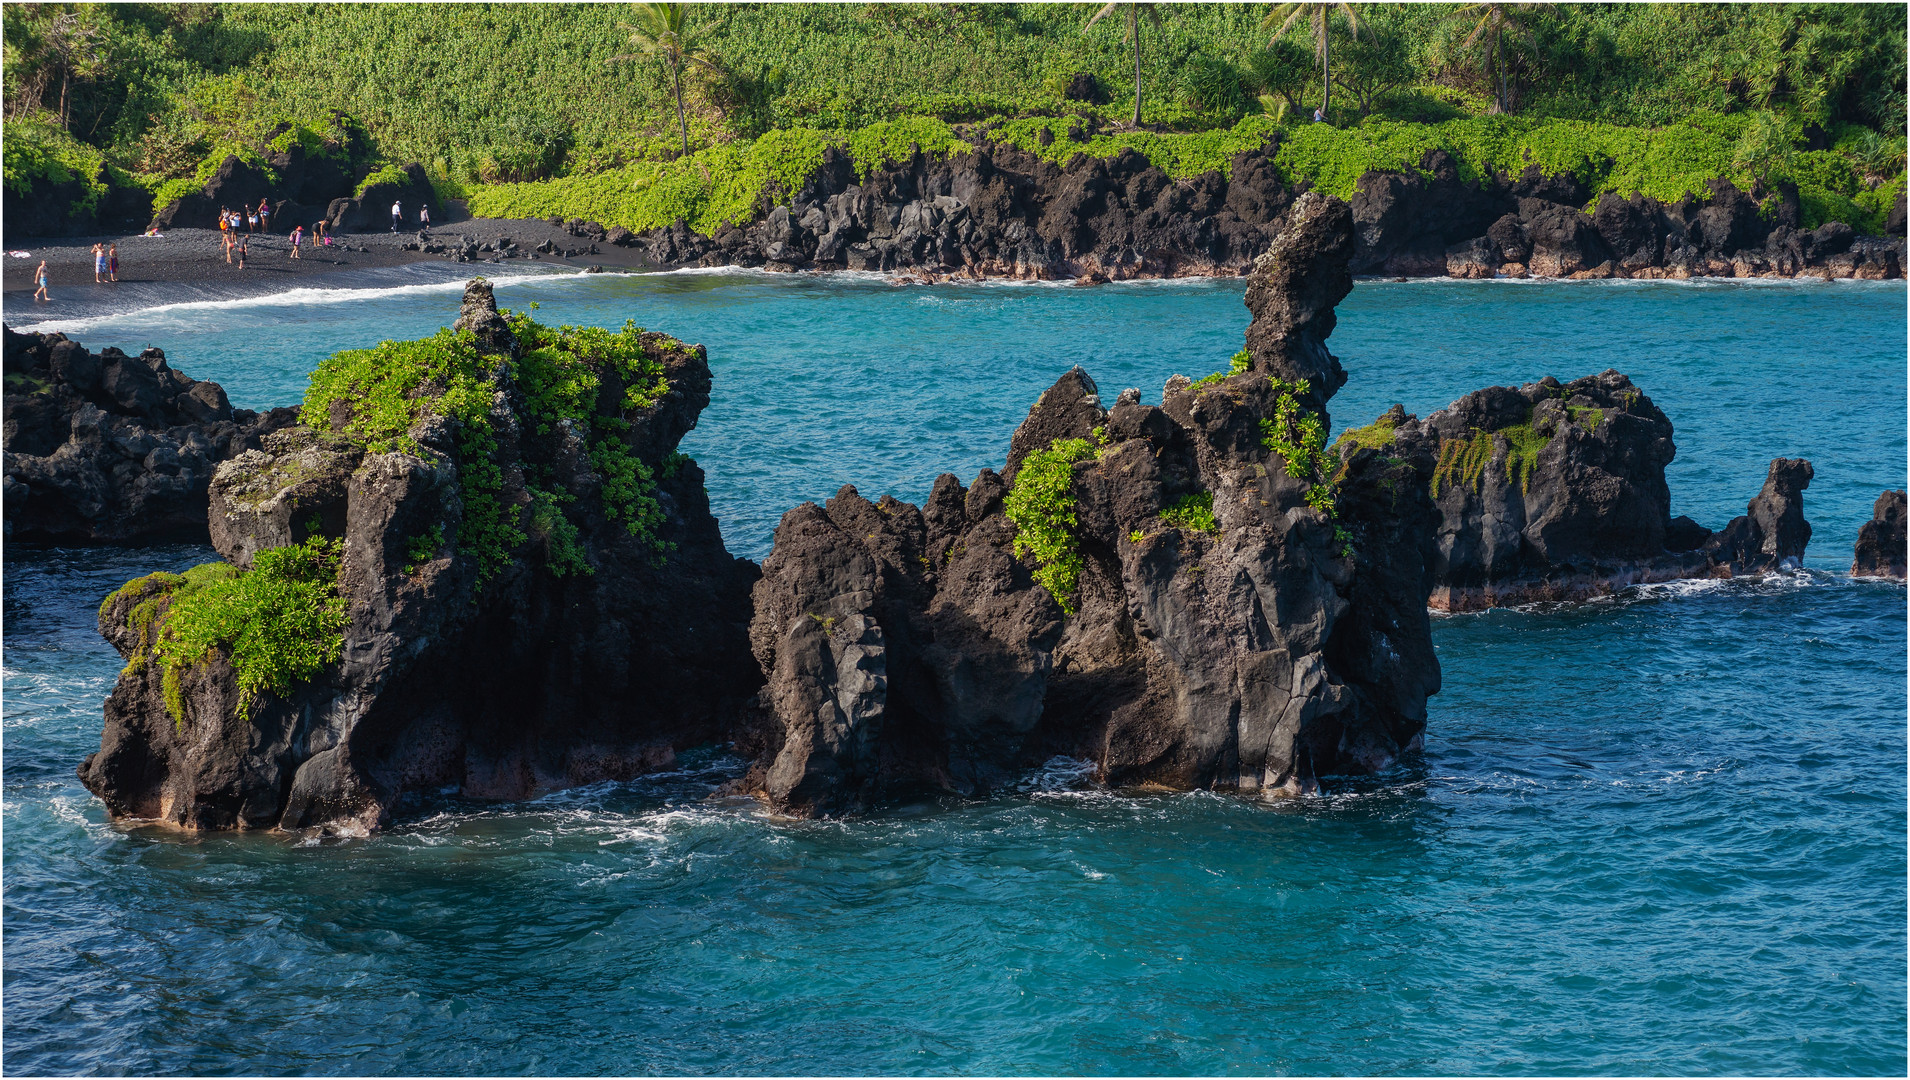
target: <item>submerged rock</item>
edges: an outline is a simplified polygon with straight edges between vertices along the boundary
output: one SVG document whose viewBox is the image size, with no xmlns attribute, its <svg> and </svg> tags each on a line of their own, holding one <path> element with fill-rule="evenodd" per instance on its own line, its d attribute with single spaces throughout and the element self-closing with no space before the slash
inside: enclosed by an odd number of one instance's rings
<svg viewBox="0 0 1910 1080">
<path fill-rule="evenodd" d="M 1890 490 L 1881 494 L 1874 505 L 1873 519 L 1861 526 L 1855 548 L 1851 572 L 1853 576 L 1887 578 L 1901 580 L 1906 579 L 1906 563 L 1910 561 L 1910 542 L 1906 538 L 1906 492 L 1901 490 Z"/>
<path fill-rule="evenodd" d="M 1671 421 L 1625 376 L 1612 370 L 1564 384 L 1550 377 L 1518 388 L 1494 387 L 1475 392 L 1420 421 L 1398 406 L 1373 424 L 1341 435 L 1343 458 L 1367 450 L 1431 461 L 1429 491 L 1440 513 L 1429 606 L 1442 611 L 1464 611 L 1542 601 L 1585 599 L 1639 583 L 1687 578 L 1731 577 L 1797 568 L 1811 533 L 1801 502 L 1813 473 L 1808 461 L 1777 459 L 1747 513 L 1714 533 L 1686 517 L 1672 518 L 1665 469 L 1676 453 Z"/>
<path fill-rule="evenodd" d="M 205 543 L 209 484 L 218 463 L 260 445 L 261 436 L 294 423 L 295 411 L 284 407 L 263 414 L 231 407 L 220 384 L 195 380 L 170 367 L 163 351 L 151 347 L 135 357 L 109 346 L 96 354 L 61 334 L 18 333 L 3 329 L 5 385 L 5 530 L 9 540 L 65 544 L 135 544 L 174 541 Z"/>
<path fill-rule="evenodd" d="M 1107 409 L 1092 378 L 1076 367 L 1043 394 L 1012 438 L 1004 471 L 983 470 L 970 486 L 944 474 L 921 508 L 886 497 L 872 503 L 847 486 L 825 505 L 804 504 L 785 514 L 755 590 L 751 642 L 766 680 L 752 783 L 776 810 L 809 816 L 854 811 L 894 785 L 916 783 L 965 794 L 997 789 L 1030 765 L 1058 753 L 1092 760 L 1106 782 L 1283 794 L 1312 791 L 1324 775 L 1378 771 L 1421 742 L 1427 697 L 1440 687 L 1424 601 L 1429 588 L 1435 515 L 1428 492 L 1430 459 L 1362 455 L 1347 463 L 1334 501 L 1324 451 L 1325 403 L 1345 377 L 1325 345 L 1356 248 L 1347 204 L 1309 193 L 1255 271 L 1246 296 L 1254 320 L 1233 374 L 1192 383 L 1177 376 L 1157 407 L 1126 391 Z"/>
<path fill-rule="evenodd" d="M 455 789 L 472 798 L 520 799 L 565 786 L 633 776 L 668 766 L 678 748 L 719 740 L 761 681 L 747 649 L 746 610 L 755 568 L 725 552 L 697 465 L 674 451 L 708 402 L 710 376 L 703 350 L 660 334 L 547 328 L 500 316 L 483 281 L 472 282 L 454 334 L 333 357 L 313 377 L 328 404 L 221 467 L 212 486 L 212 539 L 227 563 L 134 581 L 102 604 L 99 629 L 129 661 L 107 704 L 101 748 L 79 772 L 116 818 L 156 819 L 193 829 L 320 826 L 355 831 L 377 827 L 406 793 Z"/>
</svg>

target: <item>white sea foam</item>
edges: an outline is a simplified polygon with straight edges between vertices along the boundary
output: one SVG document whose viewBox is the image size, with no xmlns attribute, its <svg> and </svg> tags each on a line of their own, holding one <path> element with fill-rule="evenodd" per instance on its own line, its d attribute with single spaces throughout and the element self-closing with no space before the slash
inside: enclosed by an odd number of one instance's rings
<svg viewBox="0 0 1910 1080">
<path fill-rule="evenodd" d="M 442 281 L 384 286 L 354 287 L 306 286 L 283 291 L 240 297 L 181 301 L 121 312 L 64 319 L 50 319 L 20 327 L 22 332 L 53 332 L 74 333 L 131 321 L 149 322 L 156 317 L 176 317 L 203 313 L 234 312 L 263 307 L 279 308 L 353 303 L 407 296 L 462 292 L 469 277 L 464 275 Z M 548 272 L 504 275 L 487 278 L 495 288 L 503 289 L 530 284 L 548 284 L 586 280 L 602 276 Z"/>
</svg>

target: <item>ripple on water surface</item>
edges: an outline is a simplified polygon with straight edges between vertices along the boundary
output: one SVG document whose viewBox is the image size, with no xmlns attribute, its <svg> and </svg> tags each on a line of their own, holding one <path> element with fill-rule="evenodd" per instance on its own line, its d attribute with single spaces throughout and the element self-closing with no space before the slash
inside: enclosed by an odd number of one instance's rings
<svg viewBox="0 0 1910 1080">
<path fill-rule="evenodd" d="M 1423 755 L 1390 775 L 1340 783 L 1329 796 L 1269 807 L 1214 794 L 1140 795 L 1092 790 L 1079 763 L 1051 761 L 1013 794 L 976 804 L 922 797 L 860 822 L 789 823 L 709 794 L 741 766 L 716 748 L 688 755 L 677 773 L 496 808 L 438 795 L 407 808 L 396 829 L 365 841 L 175 834 L 110 826 L 71 770 L 99 742 L 99 706 L 119 663 L 91 627 L 98 598 L 128 577 L 208 559 L 206 548 L 6 552 L 4 1067 L 13 1072 L 370 1073 L 833 1072 L 1903 1073 L 1905 1064 L 1905 590 L 1835 575 L 1878 488 L 1903 484 L 1903 290 L 1876 288 L 1616 288 L 1361 284 L 1332 339 L 1353 376 L 1336 412 L 1359 421 L 1398 399 L 1422 414 L 1477 386 L 1619 367 L 1634 374 L 1679 426 L 1673 499 L 1711 524 L 1742 510 L 1772 455 L 1814 457 L 1812 572 L 1778 580 L 1649 586 L 1606 603 L 1438 618 L 1434 632 L 1445 675 Z M 718 398 L 693 439 L 734 549 L 760 557 L 780 510 L 841 480 L 918 499 L 940 469 L 998 464 L 1009 431 L 1057 372 L 1082 361 L 1111 392 L 1217 368 L 1239 340 L 1237 282 L 1085 290 L 1003 287 L 894 288 L 875 281 L 676 276 L 517 282 L 500 295 L 560 321 L 649 324 L 710 345 Z M 186 371 L 225 381 L 243 405 L 294 400 L 314 355 L 439 325 L 455 289 L 300 305 L 180 309 L 146 329 L 104 320 L 78 335 L 90 345 L 161 343 Z"/>
</svg>

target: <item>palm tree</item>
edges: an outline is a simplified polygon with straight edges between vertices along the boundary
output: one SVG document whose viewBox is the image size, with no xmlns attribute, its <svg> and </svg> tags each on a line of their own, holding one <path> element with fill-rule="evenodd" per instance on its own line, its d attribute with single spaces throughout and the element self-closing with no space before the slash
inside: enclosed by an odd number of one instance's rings
<svg viewBox="0 0 1910 1080">
<path fill-rule="evenodd" d="M 1274 5 L 1260 23 L 1263 30 L 1273 27 L 1270 42 L 1279 38 L 1304 17 L 1313 33 L 1322 65 L 1323 100 L 1321 110 L 1323 116 L 1329 112 L 1331 85 L 1329 16 L 1336 10 L 1344 16 L 1352 33 L 1359 34 L 1362 24 L 1352 4 L 1343 2 L 1301 3 L 1290 2 Z"/>
<path fill-rule="evenodd" d="M 701 48 L 701 39 L 713 27 L 713 23 L 694 30 L 686 30 L 685 26 L 691 5 L 674 3 L 636 3 L 632 8 L 635 25 L 624 23 L 623 27 L 631 32 L 630 42 L 638 52 L 611 59 L 627 59 L 631 55 L 654 56 L 660 59 L 671 77 L 685 156 L 690 154 L 682 89 L 682 73 L 686 64 L 694 63 L 716 71 L 714 60 Z"/>
<path fill-rule="evenodd" d="M 1490 40 L 1489 54 L 1495 95 L 1493 113 L 1510 113 L 1510 86 L 1505 74 L 1502 44 L 1507 31 L 1517 34 L 1522 32 L 1520 12 L 1527 12 L 1552 5 L 1544 3 L 1514 3 L 1480 2 L 1464 5 L 1454 13 L 1455 17 L 1468 20 L 1477 19 L 1471 32 L 1462 44 L 1461 49 L 1472 49 L 1483 37 Z"/>
<path fill-rule="evenodd" d="M 1126 36 L 1133 44 L 1135 68 L 1135 104 L 1132 125 L 1138 129 L 1141 122 L 1141 75 L 1139 29 L 1139 17 L 1143 10 L 1158 29 L 1162 23 L 1153 3 L 1121 3 L 1117 1 L 1105 4 L 1084 26 L 1085 30 L 1120 7 L 1127 7 Z"/>
</svg>

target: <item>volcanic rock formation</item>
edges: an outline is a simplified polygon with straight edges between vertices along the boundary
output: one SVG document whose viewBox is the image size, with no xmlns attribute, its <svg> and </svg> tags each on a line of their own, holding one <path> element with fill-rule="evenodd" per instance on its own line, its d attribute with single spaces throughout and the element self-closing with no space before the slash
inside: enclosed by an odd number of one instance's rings
<svg viewBox="0 0 1910 1080">
<path fill-rule="evenodd" d="M 1440 687 L 1426 612 L 1435 514 L 1428 495 L 1430 461 L 1357 454 L 1342 479 L 1337 514 L 1308 505 L 1324 488 L 1324 404 L 1346 377 L 1325 344 L 1336 304 L 1350 291 L 1354 220 L 1346 203 L 1307 193 L 1253 273 L 1246 299 L 1254 318 L 1236 373 L 1217 380 L 1172 379 L 1158 408 L 1126 390 L 1108 410 L 1088 374 L 1075 368 L 1046 390 L 1012 438 L 1004 471 L 985 470 L 968 486 L 945 474 L 921 508 L 886 497 L 872 504 L 847 486 L 823 507 L 805 503 L 785 514 L 755 593 L 751 642 L 767 680 L 754 783 L 778 811 L 810 815 L 852 811 L 894 784 L 918 783 L 967 794 L 997 788 L 1030 764 L 1059 753 L 1093 760 L 1105 781 L 1277 794 L 1313 791 L 1322 775 L 1379 771 L 1422 740 L 1426 699 Z"/>
<path fill-rule="evenodd" d="M 1347 432 L 1339 443 L 1343 457 L 1370 450 L 1430 461 L 1430 492 L 1440 513 L 1430 606 L 1443 611 L 1464 611 L 1541 601 L 1586 599 L 1637 583 L 1688 578 L 1727 578 L 1797 567 L 1810 535 L 1801 495 L 1813 476 L 1809 461 L 1773 460 L 1764 488 L 1741 516 L 1715 534 L 1687 517 L 1672 518 L 1665 469 L 1675 455 L 1671 421 L 1623 375 L 1611 370 L 1564 384 L 1549 376 L 1534 384 L 1479 390 L 1420 421 L 1398 406 L 1370 426 Z"/>
<path fill-rule="evenodd" d="M 127 544 L 172 541 L 205 542 L 209 484 L 218 463 L 260 445 L 261 436 L 295 422 L 294 410 L 281 408 L 263 414 L 232 408 L 218 383 L 194 380 L 170 367 L 162 350 L 150 348 L 134 358 L 111 346 L 96 354 L 60 334 L 21 334 L 0 328 L 4 341 L 5 531 L 10 540 L 70 544 Z"/>
<path fill-rule="evenodd" d="M 1159 276 L 1245 274 L 1283 228 L 1299 187 L 1288 184 L 1275 162 L 1280 140 L 1233 156 L 1228 169 L 1175 180 L 1133 149 L 1107 159 L 1079 154 L 1063 166 L 989 138 L 985 131 L 968 134 L 975 150 L 944 156 L 922 154 L 859 178 L 855 162 L 832 147 L 807 183 L 753 224 L 700 236 L 683 223 L 624 236 L 594 230 L 665 265 L 745 265 L 773 269 L 904 270 L 935 276 L 1112 279 Z M 1413 171 L 1364 173 L 1351 202 L 1357 243 L 1350 265 L 1355 273 L 1409 276 L 1607 277 L 1780 276 L 1896 278 L 1905 260 L 1901 226 L 1888 237 L 1860 237 L 1840 222 L 1805 231 L 1795 191 L 1786 185 L 1755 198 L 1724 180 L 1713 181 L 1703 195 L 1670 202 L 1603 194 L 1588 214 L 1589 192 L 1572 175 L 1546 176 L 1534 165 L 1518 176 L 1492 175 L 1477 184 L 1464 181 L 1448 153 L 1432 149 Z"/>
<path fill-rule="evenodd" d="M 1910 561 L 1910 542 L 1906 537 L 1906 491 L 1890 490 L 1881 494 L 1874 505 L 1873 519 L 1861 526 L 1855 548 L 1851 572 L 1852 576 L 1889 578 L 1899 580 L 1906 579 L 1906 563 Z"/>
<path fill-rule="evenodd" d="M 747 647 L 748 593 L 755 567 L 726 553 L 696 465 L 674 451 L 710 398 L 705 352 L 662 335 L 553 331 L 531 357 L 521 345 L 532 324 L 506 322 L 482 280 L 471 283 L 456 329 L 469 336 L 429 342 L 440 361 L 427 371 L 406 368 L 407 346 L 383 355 L 308 425 L 282 430 L 220 468 L 212 488 L 213 543 L 232 566 L 257 573 L 289 552 L 321 568 L 347 623 L 328 656 L 323 632 L 280 641 L 255 622 L 239 640 L 198 622 L 213 643 L 200 654 L 180 611 L 243 578 L 227 567 L 139 579 L 106 600 L 99 629 L 129 661 L 107 704 L 101 748 L 79 771 L 114 816 L 158 819 L 193 829 L 324 826 L 353 832 L 378 826 L 405 793 L 455 787 L 469 797 L 519 799 L 568 785 L 630 777 L 668 765 L 676 749 L 725 738 L 728 721 L 761 684 Z M 248 692 L 244 668 L 272 673 L 253 651 L 276 664 L 318 651 L 317 675 Z M 409 411 L 408 429 L 379 430 L 394 408 Z M 577 415 L 552 415 L 563 402 L 579 403 Z"/>
</svg>

